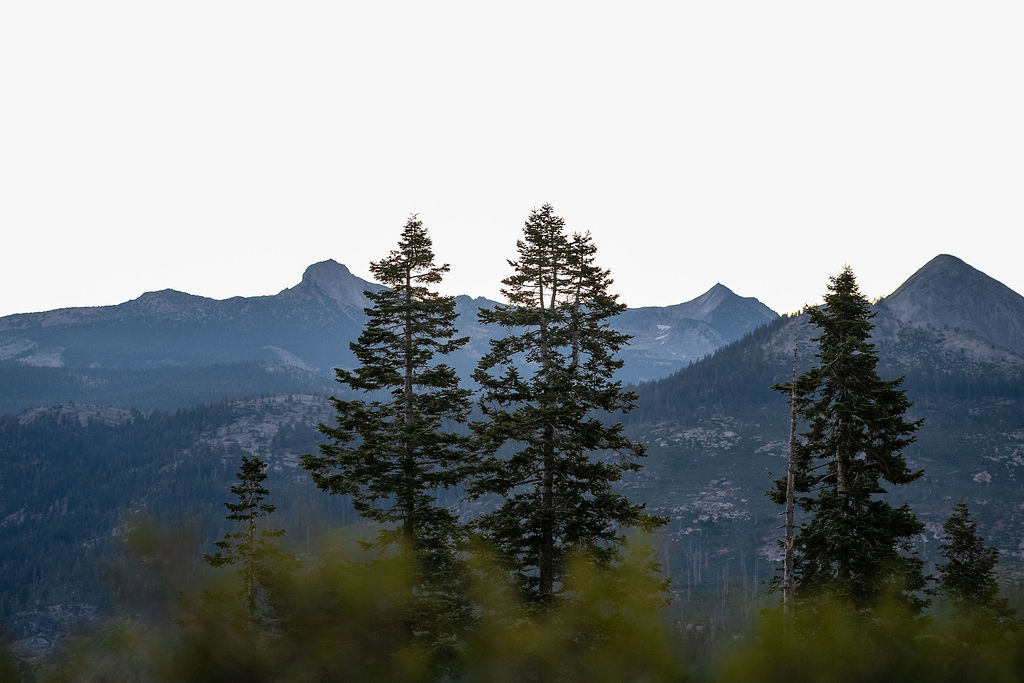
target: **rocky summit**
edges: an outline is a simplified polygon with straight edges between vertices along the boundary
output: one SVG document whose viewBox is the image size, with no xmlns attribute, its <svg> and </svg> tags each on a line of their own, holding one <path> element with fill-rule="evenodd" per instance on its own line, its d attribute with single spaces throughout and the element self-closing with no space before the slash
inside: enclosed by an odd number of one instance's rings
<svg viewBox="0 0 1024 683">
<path fill-rule="evenodd" d="M 895 291 L 879 303 L 879 309 L 891 315 L 906 324 L 923 329 L 964 331 L 1001 350 L 1024 357 L 1024 297 L 982 272 L 953 256 L 944 254 L 935 257 L 914 274 Z"/>
</svg>

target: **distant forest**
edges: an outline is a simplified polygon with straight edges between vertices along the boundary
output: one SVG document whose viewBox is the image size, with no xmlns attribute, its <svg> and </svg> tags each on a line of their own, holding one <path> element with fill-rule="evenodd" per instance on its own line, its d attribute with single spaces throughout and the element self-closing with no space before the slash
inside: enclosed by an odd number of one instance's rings
<svg viewBox="0 0 1024 683">
<path fill-rule="evenodd" d="M 983 436 L 1018 429 L 1024 382 L 1010 371 L 944 361 L 925 331 L 907 333 L 889 350 L 921 362 L 899 371 L 870 340 L 875 315 L 849 268 L 829 280 L 824 305 L 805 311 L 819 336 L 795 361 L 765 359 L 764 346 L 794 319 L 783 317 L 664 380 L 632 388 L 615 379 L 628 338 L 607 322 L 623 311 L 589 233 L 572 233 L 549 204 L 529 214 L 503 287 L 508 303 L 479 311 L 479 322 L 501 331 L 479 358 L 469 387 L 444 358 L 469 343 L 456 328 L 455 300 L 434 291 L 449 267 L 436 261 L 427 229 L 411 215 L 394 250 L 369 266 L 384 289 L 368 292 L 367 324 L 350 348 L 357 365 L 335 370 L 336 383 L 326 387 L 313 374 L 257 363 L 135 371 L 56 369 L 24 375 L 16 364 L 0 364 L 0 377 L 30 396 L 33 382 L 80 388 L 82 398 L 147 406 L 82 420 L 73 405 L 0 416 L 1 570 L 0 615 L 12 635 L 0 643 L 0 676 L 15 680 L 368 680 L 407 681 L 690 680 L 1016 680 L 1024 676 L 1024 637 L 1017 616 L 1024 594 L 1004 584 L 999 552 L 983 535 L 1019 489 L 1003 442 L 992 448 L 1010 474 L 991 488 L 993 504 L 963 494 L 964 481 L 992 483 L 987 469 L 968 480 L 935 444 L 968 435 L 953 447 L 982 447 Z M 687 477 L 705 484 L 699 495 L 681 501 L 676 486 Z M 273 391 L 260 400 L 227 400 L 255 384 Z M 169 411 L 179 401 L 201 402 L 219 392 L 220 400 Z"/>
</svg>

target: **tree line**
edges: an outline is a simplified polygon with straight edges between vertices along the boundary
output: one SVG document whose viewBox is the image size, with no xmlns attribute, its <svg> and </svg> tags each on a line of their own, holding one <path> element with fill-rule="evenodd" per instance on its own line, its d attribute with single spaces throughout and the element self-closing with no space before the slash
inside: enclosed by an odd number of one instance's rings
<svg viewBox="0 0 1024 683">
<path fill-rule="evenodd" d="M 450 266 L 437 264 L 427 230 L 415 215 L 407 221 L 395 250 L 370 266 L 376 280 L 388 288 L 368 293 L 367 324 L 351 348 L 360 365 L 335 375 L 357 398 L 331 398 L 336 422 L 318 426 L 326 442 L 301 461 L 318 489 L 347 497 L 377 531 L 360 560 L 335 556 L 299 572 L 299 560 L 276 546 L 283 531 L 272 527 L 265 461 L 243 457 L 227 518 L 236 525 L 205 559 L 212 567 L 235 566 L 237 582 L 186 600 L 181 614 L 188 679 L 224 676 L 223 666 L 250 680 L 312 680 L 335 667 L 354 667 L 354 676 L 400 680 L 683 680 L 691 674 L 657 613 L 669 596 L 652 553 L 626 541 L 628 530 L 652 531 L 666 522 L 614 488 L 625 472 L 637 470 L 645 449 L 625 435 L 621 419 L 638 400 L 613 377 L 628 337 L 610 328 L 609 320 L 623 310 L 589 234 L 571 234 L 549 204 L 529 214 L 502 291 L 508 303 L 479 313 L 480 322 L 504 329 L 475 368 L 478 393 L 465 388 L 443 357 L 467 343 L 455 330 L 454 299 L 434 291 Z M 886 494 L 921 477 L 902 456 L 921 424 L 905 417 L 910 404 L 899 380 L 882 380 L 870 334 L 873 314 L 849 267 L 831 280 L 824 304 L 808 311 L 821 333 L 813 368 L 776 388 L 790 395 L 794 431 L 787 474 L 767 494 L 801 518 L 787 527 L 785 571 L 771 583 L 783 593 L 785 610 L 765 618 L 759 635 L 719 670 L 753 680 L 782 680 L 802 667 L 798 661 L 774 670 L 781 652 L 811 660 L 809 650 L 825 622 L 835 629 L 833 648 L 856 643 L 865 629 L 874 648 L 891 647 L 892 630 L 900 629 L 923 663 L 936 651 L 913 640 L 927 634 L 920 617 L 934 594 L 945 596 L 961 629 L 946 635 L 957 658 L 980 657 L 980 637 L 998 642 L 1017 625 L 995 577 L 996 551 L 985 546 L 963 502 L 948 519 L 939 577 L 927 577 L 909 542 L 924 527 L 907 505 L 893 506 Z M 438 497 L 449 488 L 462 491 L 484 513 L 462 518 Z M 239 651 L 216 656 L 216 644 Z"/>
<path fill-rule="evenodd" d="M 360 364 L 354 370 L 336 369 L 337 382 L 366 398 L 331 399 L 336 412 L 336 424 L 319 426 L 327 442 L 301 460 L 316 486 L 331 494 L 348 494 L 359 514 L 379 525 L 374 547 L 383 552 L 398 549 L 409 554 L 416 579 L 406 626 L 410 637 L 439 651 L 455 649 L 461 629 L 469 622 L 471 607 L 462 588 L 464 550 L 473 543 L 491 548 L 514 581 L 518 601 L 538 607 L 553 604 L 565 590 L 565 575 L 572 558 L 582 557 L 604 569 L 621 560 L 628 528 L 652 529 L 665 522 L 612 488 L 624 472 L 637 469 L 644 448 L 624 436 L 622 424 L 611 417 L 632 409 L 636 397 L 612 377 L 623 363 L 615 354 L 629 338 L 611 328 L 608 320 L 626 308 L 610 290 L 610 273 L 596 264 L 596 248 L 589 234 L 568 234 L 564 221 L 546 204 L 529 215 L 502 291 L 508 303 L 479 313 L 480 321 L 507 331 L 479 361 L 473 377 L 481 388 L 476 399 L 482 419 L 470 422 L 473 396 L 443 358 L 469 341 L 457 335 L 454 297 L 442 296 L 434 289 L 450 266 L 437 264 L 427 230 L 415 215 L 406 222 L 395 251 L 369 266 L 376 280 L 388 288 L 368 295 L 367 323 L 351 349 Z M 242 564 L 248 604 L 257 611 L 252 587 L 265 553 L 256 524 L 271 511 L 260 501 L 263 472 L 258 461 L 245 460 L 229 518 L 242 523 L 243 530 L 227 536 L 210 562 Z M 439 491 L 461 488 L 469 499 L 491 501 L 489 511 L 471 520 L 459 520 L 451 508 L 438 502 Z"/>
<path fill-rule="evenodd" d="M 529 216 L 502 292 L 508 303 L 479 313 L 479 320 L 507 331 L 479 361 L 474 377 L 480 388 L 476 397 L 483 419 L 469 422 L 473 392 L 461 387 L 453 368 L 435 360 L 467 343 L 455 330 L 454 300 L 432 290 L 450 266 L 436 264 L 428 232 L 415 216 L 408 220 L 396 250 L 370 267 L 376 279 L 389 288 L 372 293 L 366 328 L 351 348 L 361 365 L 352 371 L 337 369 L 337 381 L 368 399 L 334 400 L 337 424 L 319 426 L 328 442 L 302 460 L 317 487 L 332 494 L 349 494 L 361 515 L 379 524 L 375 548 L 407 550 L 412 561 L 411 607 L 404 623 L 410 640 L 450 654 L 472 620 L 473 607 L 463 588 L 466 550 L 475 541 L 493 550 L 514 584 L 517 599 L 541 612 L 566 597 L 566 569 L 574 557 L 606 569 L 622 562 L 626 528 L 652 530 L 665 522 L 612 488 L 625 471 L 638 469 L 643 446 L 625 437 L 619 416 L 633 408 L 637 397 L 612 378 L 622 363 L 614 355 L 629 339 L 607 324 L 624 307 L 610 291 L 610 273 L 596 265 L 596 248 L 588 234 L 567 235 L 564 221 L 547 204 Z M 884 497 L 891 487 L 910 484 L 923 473 L 910 470 L 902 454 L 922 422 L 904 417 L 910 404 L 899 380 L 881 380 L 871 334 L 871 308 L 849 267 L 830 281 L 824 304 L 807 310 L 820 332 L 814 368 L 775 388 L 791 395 L 793 413 L 808 429 L 792 441 L 789 472 L 768 493 L 775 502 L 802 510 L 802 524 L 787 527 L 785 571 L 772 584 L 783 591 L 787 615 L 798 605 L 805 613 L 826 601 L 841 601 L 855 614 L 873 615 L 883 603 L 920 615 L 934 593 L 910 542 L 924 527 L 907 505 L 893 506 Z M 1012 611 L 998 594 L 995 550 L 986 548 L 962 502 L 946 523 L 945 563 L 938 565 L 938 586 L 962 616 L 987 619 L 993 624 L 1015 627 Z M 474 519 L 460 521 L 450 507 L 437 504 L 438 491 L 460 486 L 471 500 L 488 497 L 492 509 Z M 255 518 L 269 512 L 251 497 L 252 508 L 241 556 L 251 555 Z M 646 567 L 651 584 L 663 587 L 653 562 Z M 264 477 L 247 461 L 252 483 Z"/>
</svg>

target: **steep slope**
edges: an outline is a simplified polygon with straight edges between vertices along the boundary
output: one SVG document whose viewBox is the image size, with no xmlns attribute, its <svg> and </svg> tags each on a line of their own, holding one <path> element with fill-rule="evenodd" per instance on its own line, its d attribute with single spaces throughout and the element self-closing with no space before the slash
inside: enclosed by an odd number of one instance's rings
<svg viewBox="0 0 1024 683">
<path fill-rule="evenodd" d="M 911 466 L 925 471 L 921 480 L 890 494 L 898 501 L 908 501 L 928 527 L 928 532 L 917 540 L 917 550 L 928 563 L 936 559 L 941 524 L 957 499 L 966 499 L 981 525 L 983 535 L 1003 551 L 1002 570 L 1015 574 L 1024 572 L 1024 511 L 1019 504 L 1024 473 L 1024 356 L 1015 344 L 1016 332 L 1024 322 L 1021 296 L 953 257 L 940 257 L 923 266 L 901 288 L 875 306 L 873 342 L 880 357 L 879 372 L 885 378 L 905 377 L 904 386 L 913 405 L 910 417 L 924 419 L 916 441 L 905 452 Z M 672 518 L 668 532 L 676 544 L 671 563 L 690 572 L 695 561 L 707 563 L 702 573 L 720 578 L 741 563 L 770 569 L 777 557 L 778 509 L 764 497 L 772 478 L 784 471 L 789 431 L 787 397 L 770 389 L 773 384 L 791 379 L 793 347 L 797 345 L 801 372 L 815 361 L 817 331 L 805 314 L 781 318 L 666 379 L 640 387 L 640 407 L 630 418 L 629 432 L 648 446 L 646 469 L 630 484 L 640 490 L 655 512 Z"/>
<path fill-rule="evenodd" d="M 965 331 L 973 337 L 997 348 L 1024 357 L 1024 297 L 997 281 L 953 256 L 943 254 L 935 257 L 913 275 L 894 292 L 879 303 L 879 309 L 890 314 L 905 324 L 933 330 Z"/>
<path fill-rule="evenodd" d="M 975 391 L 991 394 L 1014 394 L 1024 373 L 1024 350 L 1017 350 L 1017 330 L 1024 326 L 1024 297 L 952 256 L 939 256 L 923 266 L 894 293 L 876 303 L 872 340 L 880 356 L 880 365 L 891 376 L 907 375 L 907 384 L 920 390 L 942 393 L 972 385 Z M 677 415 L 685 407 L 759 405 L 770 396 L 770 384 L 788 380 L 794 346 L 798 349 L 800 368 L 809 367 L 814 361 L 817 331 L 806 314 L 782 317 L 679 373 L 648 386 L 640 395 L 653 398 L 641 407 L 651 419 L 658 419 L 660 406 L 665 406 L 666 415 Z"/>
<path fill-rule="evenodd" d="M 292 288 L 286 289 L 273 298 L 303 308 L 308 308 L 310 302 L 314 302 L 324 309 L 329 310 L 336 308 L 352 319 L 362 324 L 363 318 L 362 310 L 370 303 L 364 292 L 369 291 L 375 292 L 384 289 L 381 285 L 363 280 L 353 275 L 346 266 L 330 259 L 309 266 L 304 272 L 300 283 Z"/>
</svg>

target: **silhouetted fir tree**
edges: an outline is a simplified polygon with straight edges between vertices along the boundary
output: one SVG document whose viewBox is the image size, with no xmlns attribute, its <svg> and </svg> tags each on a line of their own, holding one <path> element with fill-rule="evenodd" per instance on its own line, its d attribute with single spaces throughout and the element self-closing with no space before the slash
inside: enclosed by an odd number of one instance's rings
<svg viewBox="0 0 1024 683">
<path fill-rule="evenodd" d="M 640 468 L 634 458 L 644 455 L 643 447 L 624 437 L 621 424 L 607 420 L 612 414 L 631 410 L 636 396 L 623 390 L 612 374 L 623 364 L 614 355 L 630 338 L 610 328 L 608 320 L 626 308 L 607 290 L 612 282 L 608 271 L 594 265 L 595 248 L 589 235 L 566 236 L 564 221 L 547 204 L 530 214 L 518 245 L 518 259 L 509 262 L 515 272 L 503 281 L 507 304 L 478 312 L 481 323 L 503 326 L 509 335 L 491 342 L 491 351 L 480 360 L 474 377 L 482 388 L 481 408 L 486 419 L 473 427 L 492 456 L 471 490 L 476 495 L 499 494 L 504 500 L 498 509 L 481 517 L 479 527 L 511 563 L 529 597 L 546 604 L 555 596 L 569 551 L 583 551 L 603 566 L 618 558 L 625 527 L 651 528 L 662 522 L 611 488 L 624 472 Z M 516 451 L 506 458 L 492 455 L 506 442 Z M 623 456 L 615 459 L 597 457 L 601 452 Z"/>
<path fill-rule="evenodd" d="M 389 289 L 365 293 L 373 305 L 365 310 L 369 320 L 357 341 L 350 345 L 360 364 L 354 371 L 336 369 L 337 381 L 369 396 L 366 400 L 331 399 L 337 413 L 336 426 L 320 425 L 319 429 L 331 442 L 321 445 L 319 455 L 304 455 L 302 462 L 318 487 L 330 493 L 349 494 L 359 515 L 383 524 L 376 543 L 381 548 L 398 543 L 413 553 L 422 582 L 409 628 L 444 639 L 452 624 L 425 623 L 434 620 L 457 620 L 459 610 L 456 597 L 456 544 L 461 533 L 456 514 L 436 501 L 440 491 L 463 483 L 474 456 L 471 437 L 446 429 L 445 422 L 464 423 L 468 417 L 470 391 L 461 388 L 455 370 L 434 358 L 456 350 L 469 340 L 455 337 L 455 297 L 441 296 L 429 288 L 440 282 L 449 265 L 435 265 L 431 241 L 420 219 L 409 217 L 397 246 L 385 259 L 369 264 L 375 279 Z"/>
<path fill-rule="evenodd" d="M 896 593 L 912 610 L 920 610 L 927 602 L 917 595 L 925 586 L 921 560 L 911 553 L 910 540 L 924 529 L 907 504 L 895 508 L 882 499 L 888 485 L 906 485 L 923 474 L 909 469 L 901 451 L 912 443 L 920 422 L 903 419 L 910 404 L 900 386 L 902 379 L 883 381 L 876 372 L 878 358 L 869 339 L 872 329 L 870 304 L 858 289 L 852 270 L 848 267 L 830 281 L 824 305 L 808 311 L 812 323 L 820 327 L 818 365 L 797 378 L 796 404 L 799 416 L 810 426 L 797 448 L 796 492 L 798 505 L 810 515 L 794 539 L 796 592 L 797 600 L 819 591 L 832 591 L 850 600 L 858 609 L 870 609 L 885 593 Z M 785 501 L 785 479 L 779 479 L 769 495 L 779 505 Z M 778 389 L 789 392 L 791 384 L 777 385 Z"/>
<path fill-rule="evenodd" d="M 205 555 L 204 560 L 213 567 L 236 565 L 243 584 L 243 595 L 250 617 L 256 618 L 261 607 L 261 597 L 275 568 L 285 556 L 273 540 L 283 535 L 284 530 L 267 528 L 262 520 L 274 512 L 275 506 L 263 502 L 269 492 L 263 485 L 266 476 L 267 463 L 256 457 L 243 456 L 241 465 L 236 475 L 239 481 L 230 487 L 231 493 L 237 497 L 237 503 L 225 502 L 229 512 L 225 519 L 238 523 L 238 528 L 226 534 L 222 540 L 215 542 L 218 550 L 214 555 Z"/>
<path fill-rule="evenodd" d="M 955 505 L 952 513 L 943 526 L 946 536 L 940 546 L 945 563 L 937 564 L 939 591 L 950 599 L 958 617 L 983 616 L 1002 623 L 1013 622 L 1014 610 L 1008 606 L 1007 599 L 999 597 L 999 586 L 994 570 L 998 560 L 998 549 L 986 546 L 984 541 L 977 533 L 977 523 L 971 519 L 967 504 L 961 501 Z"/>
</svg>

